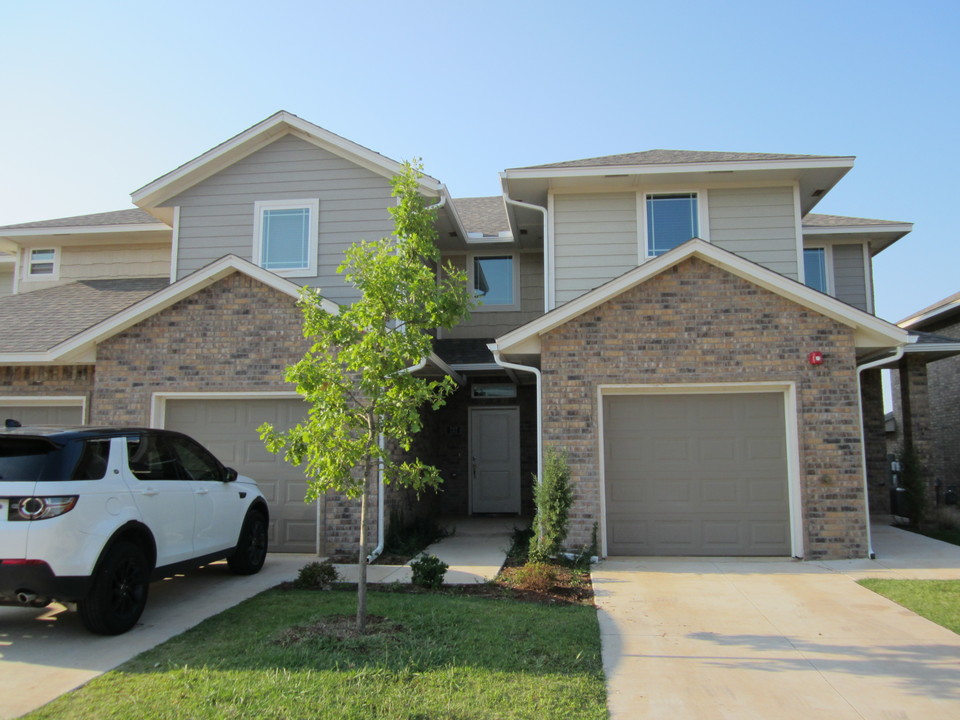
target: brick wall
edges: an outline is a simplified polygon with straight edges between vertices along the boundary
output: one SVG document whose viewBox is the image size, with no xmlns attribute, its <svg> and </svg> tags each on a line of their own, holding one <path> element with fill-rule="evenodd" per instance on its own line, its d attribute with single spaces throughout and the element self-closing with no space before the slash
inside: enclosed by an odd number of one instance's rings
<svg viewBox="0 0 960 720">
<path fill-rule="evenodd" d="M 66 366 L 0 366 L 0 394 L 11 396 L 86 396 L 89 402 L 94 385 L 95 371 L 93 365 L 68 365 Z"/>
<path fill-rule="evenodd" d="M 91 424 L 149 425 L 152 393 L 158 392 L 191 392 L 289 391 L 293 388 L 282 379 L 285 368 L 300 358 L 309 345 L 300 332 L 302 316 L 293 299 L 241 273 L 236 272 L 103 342 L 99 347 L 90 420 Z M 326 497 L 323 542 L 326 553 L 354 557 L 359 533 L 359 502 L 331 493 Z M 374 497 L 368 537 L 376 539 L 376 501 Z"/>
<path fill-rule="evenodd" d="M 864 435 L 867 465 L 868 491 L 869 506 L 871 514 L 890 514 L 890 485 L 891 479 L 890 464 L 887 458 L 887 441 L 885 429 L 881 373 L 880 369 L 866 370 L 861 377 L 862 410 L 864 421 Z"/>
<path fill-rule="evenodd" d="M 575 546 L 589 542 L 592 523 L 599 519 L 601 494 L 598 451 L 597 390 L 598 384 L 699 383 L 786 381 L 796 382 L 799 423 L 800 478 L 805 556 L 809 559 L 866 556 L 867 549 L 853 330 L 693 257 L 546 334 L 542 339 L 544 445 L 566 448 L 576 491 L 568 545 Z M 814 349 L 824 352 L 824 365 L 810 366 L 805 356 Z"/>
</svg>

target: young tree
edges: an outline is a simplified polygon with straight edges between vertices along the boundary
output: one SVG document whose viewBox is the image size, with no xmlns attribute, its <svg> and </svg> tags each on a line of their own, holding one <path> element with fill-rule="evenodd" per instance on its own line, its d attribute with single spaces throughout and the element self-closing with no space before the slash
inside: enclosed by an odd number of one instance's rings
<svg viewBox="0 0 960 720">
<path fill-rule="evenodd" d="M 338 271 L 361 292 L 360 300 L 334 314 L 322 309 L 319 292 L 305 287 L 299 302 L 304 317 L 303 333 L 313 344 L 300 361 L 286 370 L 286 377 L 310 405 L 307 420 L 282 433 L 267 423 L 258 428 L 268 450 L 303 468 L 309 484 L 306 500 L 314 500 L 330 489 L 361 500 L 357 624 L 361 633 L 366 629 L 367 520 L 370 494 L 382 465 L 384 481 L 419 490 L 437 486 L 442 480 L 437 470 L 419 460 L 396 462 L 390 451 L 393 445 L 408 451 L 414 435 L 421 429 L 420 410 L 424 404 L 438 409 L 456 386 L 452 379 L 432 380 L 408 373 L 432 351 L 431 329 L 452 327 L 469 313 L 470 302 L 465 273 L 447 265 L 437 278 L 440 259 L 434 226 L 436 210 L 428 206 L 419 191 L 420 163 L 405 163 L 403 172 L 392 180 L 397 206 L 389 208 L 395 223 L 394 237 L 352 245 Z"/>
</svg>

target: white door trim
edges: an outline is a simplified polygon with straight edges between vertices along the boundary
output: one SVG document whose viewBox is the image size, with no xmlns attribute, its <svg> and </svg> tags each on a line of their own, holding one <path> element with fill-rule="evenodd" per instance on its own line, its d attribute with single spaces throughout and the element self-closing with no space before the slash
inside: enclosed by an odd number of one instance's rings
<svg viewBox="0 0 960 720">
<path fill-rule="evenodd" d="M 472 515 L 474 511 L 473 505 L 474 489 L 474 475 L 472 467 L 473 447 L 473 436 L 474 414 L 493 411 L 512 411 L 516 418 L 517 436 L 517 481 L 522 489 L 522 473 L 521 468 L 522 454 L 520 446 L 520 409 L 518 405 L 498 405 L 496 406 L 472 406 L 468 408 L 468 455 L 467 459 L 468 465 L 468 513 Z M 522 498 L 518 487 L 518 513 L 522 508 Z"/>
<path fill-rule="evenodd" d="M 607 557 L 605 452 L 604 447 L 604 408 L 603 401 L 605 396 L 736 393 L 782 393 L 784 398 L 789 513 L 791 542 L 791 556 L 799 558 L 804 557 L 804 551 L 800 476 L 799 431 L 796 386 L 794 382 L 761 381 L 753 382 L 670 384 L 613 384 L 599 385 L 597 389 L 598 447 L 601 555 Z"/>
</svg>

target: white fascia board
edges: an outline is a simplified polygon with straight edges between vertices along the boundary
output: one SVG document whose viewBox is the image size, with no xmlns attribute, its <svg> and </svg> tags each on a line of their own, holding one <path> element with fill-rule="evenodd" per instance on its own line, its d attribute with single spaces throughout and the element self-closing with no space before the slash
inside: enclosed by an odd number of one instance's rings
<svg viewBox="0 0 960 720">
<path fill-rule="evenodd" d="M 609 175 L 648 175 L 696 172 L 704 173 L 740 171 L 790 170 L 842 168 L 853 168 L 855 158 L 850 156 L 825 158 L 760 161 L 695 162 L 647 165 L 617 165 L 541 168 L 509 169 L 501 173 L 505 179 L 539 179 L 604 176 Z"/>
<path fill-rule="evenodd" d="M 953 310 L 960 306 L 960 298 L 946 303 L 924 313 L 909 317 L 897 323 L 897 326 L 902 328 L 907 329 L 917 324 L 933 318 L 945 313 Z"/>
<path fill-rule="evenodd" d="M 649 260 L 635 269 L 569 302 L 557 309 L 497 339 L 496 344 L 502 353 L 540 352 L 540 336 L 691 257 L 697 257 L 763 288 L 811 309 L 857 331 L 858 337 L 896 346 L 908 344 L 909 334 L 896 326 L 731 253 L 698 239 L 694 239 L 669 252 Z"/>
<path fill-rule="evenodd" d="M 919 353 L 929 352 L 948 353 L 960 353 L 960 343 L 920 343 L 914 342 L 914 344 L 909 345 L 904 348 L 904 352 Z"/>
<path fill-rule="evenodd" d="M 77 362 L 95 362 L 95 348 L 96 344 L 130 327 L 226 277 L 235 272 L 241 272 L 266 285 L 295 299 L 299 299 L 301 287 L 234 255 L 228 255 L 191 274 L 93 326 L 83 331 L 45 352 L 0 354 L 0 364 L 47 364 L 62 363 L 68 358 Z M 324 298 L 321 305 L 328 313 L 339 313 L 339 307 L 336 303 Z"/>
<path fill-rule="evenodd" d="M 170 231 L 172 227 L 159 221 L 154 223 L 115 225 L 44 227 L 0 230 L 0 237 L 11 238 L 23 238 L 49 236 L 54 237 L 66 235 L 103 234 L 143 232 Z"/>
<path fill-rule="evenodd" d="M 146 185 L 131 194 L 132 202 L 140 207 L 154 207 L 272 142 L 282 136 L 289 133 L 346 158 L 384 177 L 391 178 L 401 172 L 403 166 L 397 162 L 287 112 L 281 111 L 266 119 Z M 421 188 L 429 194 L 439 194 L 441 185 L 437 180 L 425 175 L 421 180 Z"/>
<path fill-rule="evenodd" d="M 802 226 L 802 231 L 803 235 L 823 235 L 846 234 L 884 234 L 888 233 L 893 234 L 904 235 L 912 231 L 913 227 L 913 223 L 902 223 L 904 224 L 845 226 Z"/>
</svg>

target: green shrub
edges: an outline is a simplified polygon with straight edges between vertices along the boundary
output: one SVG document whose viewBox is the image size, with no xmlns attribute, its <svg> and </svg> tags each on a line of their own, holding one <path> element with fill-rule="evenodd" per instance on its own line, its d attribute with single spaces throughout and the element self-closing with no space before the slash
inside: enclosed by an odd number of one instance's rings
<svg viewBox="0 0 960 720">
<path fill-rule="evenodd" d="M 444 576 L 449 566 L 438 558 L 428 554 L 423 554 L 409 564 L 412 571 L 412 583 L 417 586 L 428 589 L 439 589 L 443 583 Z"/>
<path fill-rule="evenodd" d="M 512 533 L 511 540 L 511 544 L 507 552 L 507 557 L 516 562 L 526 562 L 528 558 L 530 544 L 533 534 L 533 527 L 521 528 L 514 527 Z"/>
<path fill-rule="evenodd" d="M 572 492 L 570 486 L 570 472 L 565 453 L 550 450 L 545 454 L 543 476 L 534 486 L 534 502 L 537 509 L 533 525 L 535 535 L 530 542 L 529 559 L 535 562 L 543 562 L 561 551 L 568 531 L 569 513 L 572 502 Z"/>
<path fill-rule="evenodd" d="M 339 572 L 330 561 L 328 560 L 321 562 L 313 562 L 306 565 L 300 569 L 298 576 L 294 584 L 298 589 L 317 590 L 324 590 L 329 589 L 332 584 L 340 580 Z"/>
</svg>

